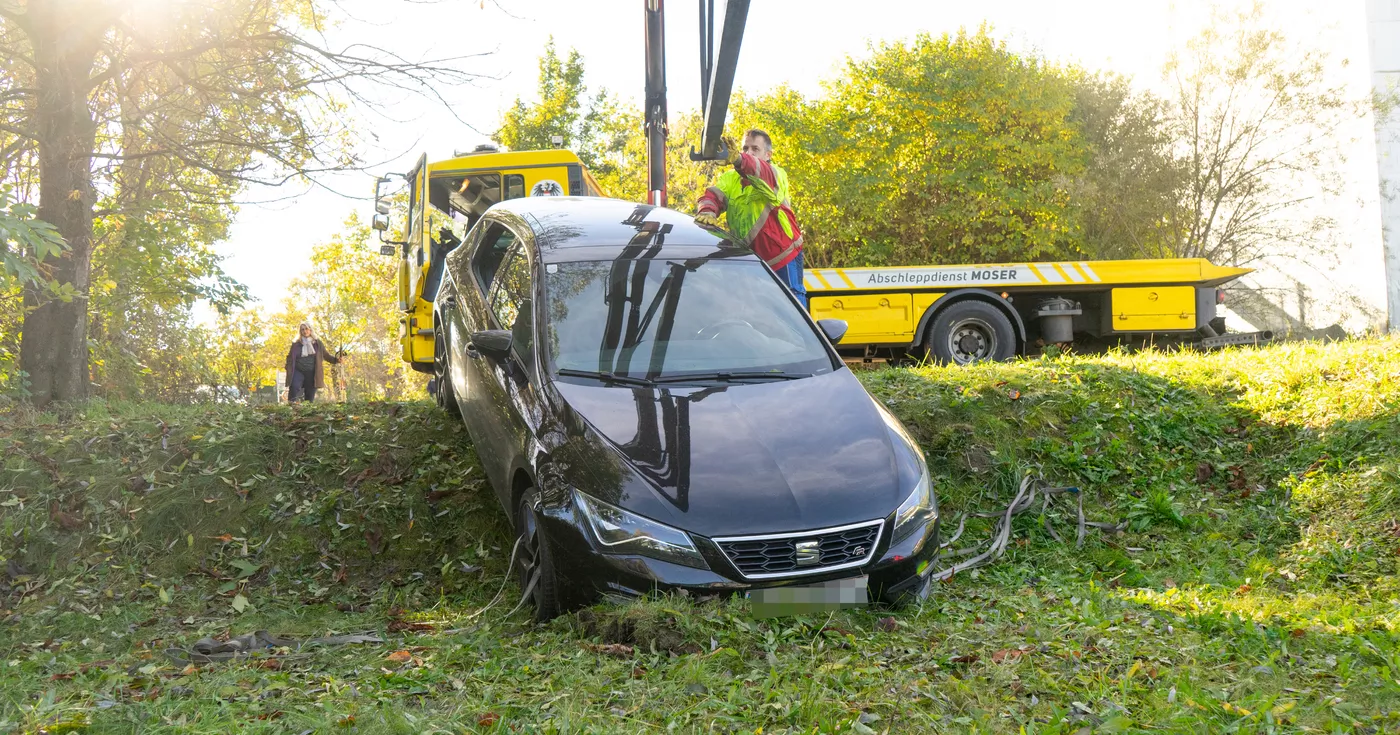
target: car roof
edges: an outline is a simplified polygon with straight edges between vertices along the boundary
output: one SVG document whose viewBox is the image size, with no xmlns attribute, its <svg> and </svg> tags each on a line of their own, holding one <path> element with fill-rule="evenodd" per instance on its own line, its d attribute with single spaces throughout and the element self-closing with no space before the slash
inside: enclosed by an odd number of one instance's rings
<svg viewBox="0 0 1400 735">
<path fill-rule="evenodd" d="M 526 197 L 504 201 L 492 206 L 486 215 L 530 230 L 541 257 L 546 262 L 610 259 L 629 256 L 629 249 L 641 256 L 640 246 L 648 252 L 648 257 L 694 257 L 706 255 L 735 255 L 748 250 L 733 241 L 696 225 L 692 216 L 672 209 L 601 197 Z"/>
</svg>

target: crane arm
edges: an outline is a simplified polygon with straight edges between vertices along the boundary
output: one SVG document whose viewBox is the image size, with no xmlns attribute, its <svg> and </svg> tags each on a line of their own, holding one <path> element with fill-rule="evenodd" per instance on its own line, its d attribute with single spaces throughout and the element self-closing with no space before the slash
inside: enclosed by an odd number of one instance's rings
<svg viewBox="0 0 1400 735">
<path fill-rule="evenodd" d="M 715 0 L 698 0 L 700 16 L 700 44 L 701 104 L 703 112 L 701 146 L 698 152 L 692 147 L 690 153 L 691 160 L 724 160 L 728 153 L 721 142 L 750 0 L 724 0 L 725 9 L 718 47 L 714 46 L 715 16 Z M 645 45 L 646 67 L 644 123 L 647 155 L 647 202 L 656 206 L 667 206 L 666 141 L 668 135 L 664 39 L 664 0 L 645 0 Z"/>
</svg>

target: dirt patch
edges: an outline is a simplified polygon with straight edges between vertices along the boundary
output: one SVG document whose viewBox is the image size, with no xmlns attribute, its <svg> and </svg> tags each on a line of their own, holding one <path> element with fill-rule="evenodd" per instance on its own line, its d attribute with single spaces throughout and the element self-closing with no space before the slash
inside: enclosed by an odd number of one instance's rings
<svg viewBox="0 0 1400 735">
<path fill-rule="evenodd" d="M 699 653 L 704 649 L 698 643 L 687 640 L 685 635 L 678 627 L 675 617 L 656 617 L 642 610 L 630 609 L 600 612 L 587 609 L 578 612 L 574 617 L 584 638 L 600 638 L 603 643 L 630 646 L 643 650 L 681 654 Z"/>
</svg>

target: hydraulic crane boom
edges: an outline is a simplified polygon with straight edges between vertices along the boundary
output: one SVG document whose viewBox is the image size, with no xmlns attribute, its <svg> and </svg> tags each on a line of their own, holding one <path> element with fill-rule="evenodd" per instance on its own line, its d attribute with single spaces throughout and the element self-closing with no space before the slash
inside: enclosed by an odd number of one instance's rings
<svg viewBox="0 0 1400 735">
<path fill-rule="evenodd" d="M 699 9 L 702 133 L 700 150 L 690 149 L 691 160 L 724 160 L 728 154 L 721 141 L 749 7 L 749 0 L 726 0 L 719 45 L 715 47 L 715 0 L 697 0 Z M 645 94 L 645 128 L 647 141 L 648 203 L 657 206 L 667 206 L 667 198 L 665 154 L 668 131 L 665 75 L 664 20 L 663 0 L 645 0 L 646 71 Z"/>
</svg>

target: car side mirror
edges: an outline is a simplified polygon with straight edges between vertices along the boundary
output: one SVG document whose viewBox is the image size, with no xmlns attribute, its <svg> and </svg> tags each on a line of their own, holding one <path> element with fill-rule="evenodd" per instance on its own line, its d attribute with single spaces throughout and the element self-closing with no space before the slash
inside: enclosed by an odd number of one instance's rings
<svg viewBox="0 0 1400 735">
<path fill-rule="evenodd" d="M 471 336 L 467 347 L 495 360 L 504 360 L 510 355 L 514 335 L 508 330 L 484 330 L 475 332 Z"/>
<path fill-rule="evenodd" d="M 837 319 L 822 319 L 817 321 L 817 324 L 821 329 L 824 334 L 832 344 L 838 344 L 848 330 L 848 324 L 845 320 Z"/>
<path fill-rule="evenodd" d="M 387 232 L 389 225 L 387 214 L 375 214 L 372 218 L 371 226 L 373 230 L 381 232 Z"/>
</svg>

